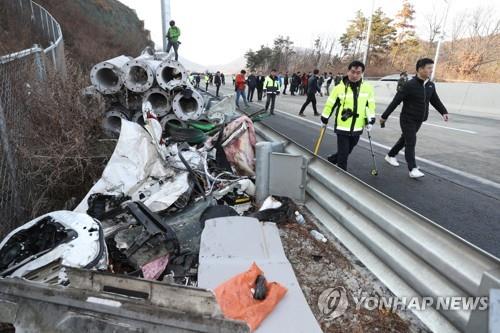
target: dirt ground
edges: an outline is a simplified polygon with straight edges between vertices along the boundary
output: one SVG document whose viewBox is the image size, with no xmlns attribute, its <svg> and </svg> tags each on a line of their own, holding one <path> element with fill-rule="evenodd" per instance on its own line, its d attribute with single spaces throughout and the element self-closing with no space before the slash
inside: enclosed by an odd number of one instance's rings
<svg viewBox="0 0 500 333">
<path fill-rule="evenodd" d="M 357 310 L 354 302 L 353 295 L 359 298 L 361 290 L 365 296 L 394 296 L 391 292 L 384 286 L 337 240 L 329 238 L 327 243 L 323 243 L 315 239 L 310 235 L 309 231 L 316 228 L 313 223 L 314 217 L 306 211 L 302 210 L 307 222 L 304 227 L 294 222 L 279 225 L 281 238 L 285 252 L 292 266 L 304 294 L 317 320 L 325 333 L 349 332 L 353 333 L 376 332 L 431 332 L 412 313 L 407 311 L 369 310 L 363 307 Z M 327 288 L 343 287 L 346 292 L 348 301 L 346 312 L 335 319 L 325 318 L 318 304 L 319 295 Z"/>
</svg>

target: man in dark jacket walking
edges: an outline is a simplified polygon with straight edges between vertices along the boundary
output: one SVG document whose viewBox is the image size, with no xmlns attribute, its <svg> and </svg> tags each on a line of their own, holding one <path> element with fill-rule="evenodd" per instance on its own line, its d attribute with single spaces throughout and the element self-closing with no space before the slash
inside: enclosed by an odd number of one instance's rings
<svg viewBox="0 0 500 333">
<path fill-rule="evenodd" d="M 222 82 L 221 77 L 221 75 L 219 71 L 217 71 L 214 78 L 214 82 L 216 87 L 216 97 L 219 97 L 219 90 Z"/>
<path fill-rule="evenodd" d="M 315 94 L 317 93 L 321 93 L 320 87 L 318 81 L 318 76 L 319 70 L 315 69 L 308 81 L 307 92 L 307 98 L 304 104 L 303 104 L 299 113 L 299 116 L 306 117 L 303 113 L 305 109 L 309 103 L 312 103 L 313 108 L 314 112 L 314 116 L 319 116 L 319 113 L 317 112 L 316 103 L 316 99 Z"/>
<path fill-rule="evenodd" d="M 256 87 L 258 95 L 258 101 L 262 101 L 265 77 L 261 74 L 263 73 L 259 71 L 257 76 L 256 79 Z"/>
<path fill-rule="evenodd" d="M 417 75 L 407 82 L 397 93 L 394 98 L 381 117 L 380 122 L 383 128 L 387 120 L 390 115 L 402 101 L 403 105 L 400 117 L 400 123 L 402 134 L 398 141 L 389 152 L 384 159 L 391 165 L 397 167 L 399 164 L 396 157 L 400 150 L 405 148 L 405 158 L 408 165 L 410 178 L 419 178 L 425 176 L 418 168 L 416 164 L 415 157 L 416 135 L 423 122 L 427 120 L 429 112 L 429 102 L 442 116 L 444 121 L 448 121 L 448 113 L 445 107 L 439 98 L 435 88 L 435 83 L 429 80 L 433 70 L 433 60 L 428 58 L 424 58 L 417 61 L 416 67 Z"/>
<path fill-rule="evenodd" d="M 257 78 L 253 69 L 247 79 L 248 89 L 248 94 L 247 98 L 250 103 L 251 101 L 252 103 L 254 94 L 257 84 Z"/>
</svg>

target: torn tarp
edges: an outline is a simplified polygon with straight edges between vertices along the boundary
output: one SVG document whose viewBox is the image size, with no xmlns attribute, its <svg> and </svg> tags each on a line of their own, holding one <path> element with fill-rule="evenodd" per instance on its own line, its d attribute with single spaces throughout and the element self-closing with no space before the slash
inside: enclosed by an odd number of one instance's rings
<svg viewBox="0 0 500 333">
<path fill-rule="evenodd" d="M 92 188 L 75 210 L 77 212 L 86 212 L 88 207 L 87 199 L 91 194 L 96 193 L 115 195 L 127 195 L 135 199 L 144 201 L 148 207 L 154 211 L 160 211 L 166 209 L 171 205 L 185 192 L 190 188 L 187 179 L 187 173 L 182 171 L 175 171 L 167 166 L 165 161 L 160 155 L 157 138 L 153 139 L 147 131 L 138 124 L 124 120 L 122 120 L 121 133 L 114 152 L 103 173 L 101 178 Z"/>
</svg>

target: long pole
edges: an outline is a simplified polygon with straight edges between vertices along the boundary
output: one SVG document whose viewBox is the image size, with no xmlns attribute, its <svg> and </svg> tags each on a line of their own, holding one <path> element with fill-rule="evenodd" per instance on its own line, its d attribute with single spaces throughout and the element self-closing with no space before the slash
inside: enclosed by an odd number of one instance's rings
<svg viewBox="0 0 500 333">
<path fill-rule="evenodd" d="M 170 2 L 170 0 L 160 0 L 161 2 L 162 25 L 162 29 L 163 37 L 162 35 L 163 47 L 163 51 L 166 52 L 167 46 L 168 41 L 166 36 L 168 31 L 168 27 L 171 15 Z"/>
<path fill-rule="evenodd" d="M 369 20 L 367 33 L 366 42 L 363 58 L 363 62 L 365 65 L 365 66 L 369 65 L 367 64 L 369 49 L 370 41 L 371 29 L 375 4 L 375 0 L 372 0 L 372 5 L 371 12 Z"/>
<path fill-rule="evenodd" d="M 447 5 L 445 15 L 441 29 L 441 33 L 440 37 L 438 41 L 435 55 L 434 60 L 434 69 L 431 75 L 430 81 L 434 81 L 438 63 L 439 58 L 439 54 L 442 42 L 444 39 L 445 34 L 444 30 L 446 26 L 446 23 L 449 9 L 450 5 L 449 0 L 443 0 L 445 1 Z"/>
</svg>

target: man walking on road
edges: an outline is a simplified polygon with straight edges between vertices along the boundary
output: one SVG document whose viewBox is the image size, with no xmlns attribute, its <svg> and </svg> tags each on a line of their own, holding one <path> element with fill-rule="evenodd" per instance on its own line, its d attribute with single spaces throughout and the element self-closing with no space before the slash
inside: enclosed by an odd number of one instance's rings
<svg viewBox="0 0 500 333">
<path fill-rule="evenodd" d="M 265 81 L 265 76 L 262 75 L 262 71 L 261 73 L 259 70 L 257 78 L 257 82 L 256 87 L 258 95 L 258 101 L 262 101 L 264 81 Z"/>
<path fill-rule="evenodd" d="M 267 113 L 268 110 L 270 105 L 270 114 L 274 116 L 275 99 L 277 94 L 279 94 L 280 88 L 280 83 L 278 78 L 276 75 L 276 71 L 277 70 L 273 69 L 270 74 L 270 75 L 265 78 L 264 85 L 263 87 L 266 94 L 266 104 L 265 109 Z"/>
<path fill-rule="evenodd" d="M 168 41 L 167 46 L 166 52 L 168 55 L 170 51 L 172 47 L 173 47 L 175 55 L 175 59 L 177 62 L 178 58 L 178 50 L 180 43 L 178 39 L 179 39 L 181 32 L 180 34 L 180 29 L 175 25 L 175 21 L 171 20 L 169 23 L 170 27 L 167 32 L 167 36 L 166 36 Z"/>
<path fill-rule="evenodd" d="M 347 75 L 343 78 L 339 84 L 334 87 L 326 103 L 321 116 L 321 121 L 327 126 L 330 117 L 334 115 L 335 122 L 334 126 L 334 130 L 337 135 L 337 145 L 338 149 L 336 153 L 328 157 L 329 161 L 344 170 L 347 170 L 347 164 L 349 155 L 357 144 L 365 126 L 367 131 L 371 130 L 372 126 L 375 122 L 375 103 L 374 90 L 372 86 L 361 79 L 365 68 L 363 63 L 359 61 L 354 61 L 349 64 Z"/>
<path fill-rule="evenodd" d="M 408 165 L 410 178 L 419 178 L 425 176 L 416 165 L 415 157 L 416 135 L 423 122 L 427 120 L 429 112 L 429 102 L 442 116 L 444 121 L 448 121 L 448 112 L 438 96 L 433 82 L 429 80 L 433 70 L 433 60 L 428 58 L 424 58 L 417 61 L 416 67 L 417 75 L 407 82 L 397 93 L 394 98 L 381 117 L 380 122 L 383 128 L 390 115 L 402 101 L 403 105 L 400 117 L 400 123 L 402 134 L 400 138 L 386 156 L 385 159 L 390 165 L 397 167 L 399 164 L 396 157 L 400 150 L 405 148 L 405 158 Z"/>
<path fill-rule="evenodd" d="M 307 104 L 312 103 L 313 108 L 314 112 L 314 116 L 318 116 L 321 115 L 317 112 L 316 103 L 316 96 L 315 98 L 316 93 L 321 93 L 321 89 L 319 85 L 318 76 L 319 70 L 315 69 L 312 76 L 310 77 L 308 81 L 307 94 L 307 98 L 305 102 L 302 106 L 299 113 L 299 116 L 305 117 L 304 112 L 305 108 L 309 105 Z"/>
<path fill-rule="evenodd" d="M 239 102 L 240 96 L 242 97 L 246 108 L 248 108 L 249 107 L 246 96 L 245 91 L 246 84 L 246 80 L 245 76 L 246 72 L 245 70 L 241 70 L 240 74 L 236 75 L 235 79 L 236 99 L 236 106 L 239 110 Z"/>
<path fill-rule="evenodd" d="M 214 78 L 214 82 L 216 87 L 216 97 L 219 97 L 219 92 L 222 81 L 221 79 L 221 75 L 219 71 L 217 71 Z"/>
<path fill-rule="evenodd" d="M 255 72 L 253 69 L 247 79 L 248 87 L 248 101 L 250 102 L 254 101 L 253 100 L 254 93 L 257 85 L 257 77 L 255 76 Z"/>
</svg>

